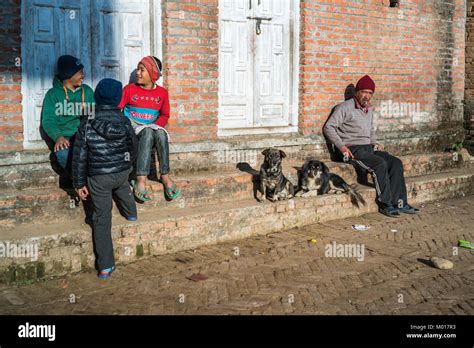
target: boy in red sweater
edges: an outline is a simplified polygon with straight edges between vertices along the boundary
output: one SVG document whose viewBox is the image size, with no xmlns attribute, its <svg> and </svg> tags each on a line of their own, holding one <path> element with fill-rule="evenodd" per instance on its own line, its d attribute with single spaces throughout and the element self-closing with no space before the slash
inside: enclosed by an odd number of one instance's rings
<svg viewBox="0 0 474 348">
<path fill-rule="evenodd" d="M 134 190 L 134 194 L 141 202 L 152 200 L 146 188 L 146 179 L 150 170 L 152 148 L 156 146 L 159 162 L 160 180 L 164 186 L 166 196 L 171 200 L 179 197 L 180 191 L 169 175 L 169 134 L 164 128 L 168 122 L 170 110 L 169 99 L 167 90 L 156 84 L 161 75 L 162 63 L 157 57 L 147 56 L 140 61 L 137 67 L 137 82 L 126 86 L 123 90 L 122 99 L 119 106 L 130 120 L 139 140 L 139 144 L 136 171 L 136 180 L 131 181 Z"/>
</svg>

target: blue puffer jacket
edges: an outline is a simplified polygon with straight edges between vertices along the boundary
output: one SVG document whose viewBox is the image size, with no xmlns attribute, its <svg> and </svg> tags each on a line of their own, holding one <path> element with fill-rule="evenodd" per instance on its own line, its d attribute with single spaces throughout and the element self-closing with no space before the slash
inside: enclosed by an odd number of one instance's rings
<svg viewBox="0 0 474 348">
<path fill-rule="evenodd" d="M 87 177 L 91 176 L 115 173 L 121 172 L 131 168 L 136 158 L 138 147 L 138 141 L 129 119 L 125 117 L 119 108 L 111 106 L 103 106 L 97 105 L 94 118 L 90 118 L 84 117 L 81 121 L 74 144 L 72 163 L 72 171 L 74 188 L 81 188 L 87 184 Z"/>
</svg>

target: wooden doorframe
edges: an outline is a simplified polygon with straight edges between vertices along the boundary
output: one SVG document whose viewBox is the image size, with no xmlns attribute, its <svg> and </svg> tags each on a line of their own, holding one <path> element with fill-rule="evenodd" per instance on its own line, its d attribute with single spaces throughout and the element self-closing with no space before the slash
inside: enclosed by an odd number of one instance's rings
<svg viewBox="0 0 474 348">
<path fill-rule="evenodd" d="M 46 148 L 46 144 L 42 141 L 30 141 L 29 139 L 28 132 L 29 128 L 27 112 L 31 112 L 33 108 L 33 94 L 27 87 L 27 83 L 28 79 L 27 74 L 27 70 L 23 66 L 28 48 L 28 40 L 32 38 L 29 36 L 27 41 L 25 22 L 24 18 L 31 18 L 28 15 L 28 11 L 32 11 L 32 8 L 28 7 L 25 0 L 21 1 L 21 51 L 22 77 L 21 82 L 22 104 L 23 133 L 23 149 L 37 149 Z M 31 25 L 35 25 L 31 21 Z"/>
<path fill-rule="evenodd" d="M 283 127 L 267 127 L 251 128 L 229 129 L 217 129 L 217 133 L 218 137 L 222 137 L 244 135 L 252 135 L 274 133 L 298 133 L 299 105 L 299 72 L 300 50 L 300 0 L 288 0 L 290 3 L 290 46 L 292 50 L 290 53 L 289 61 L 290 67 L 290 76 L 289 80 L 290 88 L 290 95 L 291 99 L 289 103 L 290 117 L 290 125 Z M 218 33 L 218 37 L 221 38 L 221 28 L 219 24 Z M 218 23 L 220 24 L 221 15 L 219 10 Z M 220 97 L 219 100 L 219 110 L 220 108 Z"/>
<path fill-rule="evenodd" d="M 150 19 L 151 28 L 150 29 L 150 39 L 151 41 L 150 46 L 151 54 L 163 60 L 163 51 L 162 28 L 162 17 L 163 11 L 162 7 L 164 3 L 162 0 L 149 0 L 150 12 L 152 13 L 152 17 Z"/>
<path fill-rule="evenodd" d="M 163 66 L 164 66 L 163 60 L 164 49 L 164 45 L 162 29 L 162 17 L 164 10 L 165 2 L 162 0 L 149 0 L 150 11 L 152 15 L 150 19 L 150 54 L 162 60 Z M 158 85 L 163 86 L 163 77 L 159 77 L 161 78 L 157 81 Z"/>
</svg>

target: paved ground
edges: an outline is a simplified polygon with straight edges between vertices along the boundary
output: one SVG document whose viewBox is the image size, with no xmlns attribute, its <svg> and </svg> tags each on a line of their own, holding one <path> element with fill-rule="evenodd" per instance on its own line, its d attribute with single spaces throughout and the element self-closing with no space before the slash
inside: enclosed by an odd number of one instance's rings
<svg viewBox="0 0 474 348">
<path fill-rule="evenodd" d="M 92 272 L 20 287 L 0 286 L 0 314 L 285 314 L 474 314 L 474 250 L 453 248 L 459 239 L 474 241 L 474 195 L 459 199 L 427 204 L 419 215 L 413 216 L 406 215 L 396 220 L 377 214 L 325 223 L 224 244 L 142 260 L 126 266 L 120 266 L 109 280 L 100 280 Z M 343 245 L 354 244 L 365 252 L 353 258 L 346 249 L 345 257 L 332 257 L 326 247 L 334 242 Z M 454 262 L 454 270 L 436 270 L 424 262 L 431 256 L 444 257 Z M 368 231 L 354 231 L 351 224 L 365 224 L 371 226 Z M 208 280 L 196 281 L 186 279 L 194 273 L 204 274 Z M 316 238 L 316 243 L 307 241 Z"/>
</svg>

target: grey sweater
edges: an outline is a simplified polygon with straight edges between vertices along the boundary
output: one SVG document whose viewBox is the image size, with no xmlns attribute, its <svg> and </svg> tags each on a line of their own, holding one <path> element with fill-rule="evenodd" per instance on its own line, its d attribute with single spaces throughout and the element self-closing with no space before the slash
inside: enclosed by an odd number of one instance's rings
<svg viewBox="0 0 474 348">
<path fill-rule="evenodd" d="M 370 107 L 367 113 L 356 106 L 356 102 L 354 99 L 350 99 L 336 106 L 336 107 L 333 113 L 323 128 L 324 133 L 330 141 L 332 143 L 339 149 L 343 146 L 376 144 L 376 139 L 373 124 L 373 109 Z"/>
</svg>

